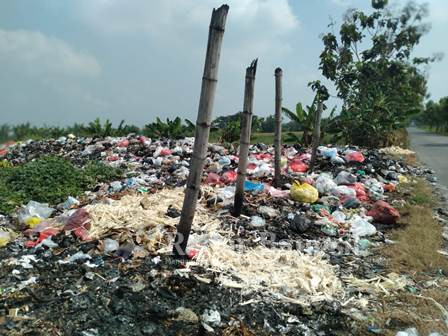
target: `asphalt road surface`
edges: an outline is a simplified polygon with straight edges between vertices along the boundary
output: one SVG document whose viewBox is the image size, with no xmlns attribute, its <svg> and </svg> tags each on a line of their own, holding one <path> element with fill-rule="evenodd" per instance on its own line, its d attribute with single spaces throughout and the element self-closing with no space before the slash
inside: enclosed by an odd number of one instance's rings
<svg viewBox="0 0 448 336">
<path fill-rule="evenodd" d="M 448 188 L 448 136 L 444 136 L 436 135 L 414 127 L 410 127 L 408 131 L 410 137 L 411 147 L 417 154 L 420 161 L 435 171 L 439 179 L 439 183 Z"/>
</svg>

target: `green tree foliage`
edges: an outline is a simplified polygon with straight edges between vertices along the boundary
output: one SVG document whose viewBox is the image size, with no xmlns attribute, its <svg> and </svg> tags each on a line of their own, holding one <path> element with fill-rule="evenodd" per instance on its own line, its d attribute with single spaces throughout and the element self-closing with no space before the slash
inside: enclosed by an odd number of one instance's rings
<svg viewBox="0 0 448 336">
<path fill-rule="evenodd" d="M 431 130 L 442 133 L 448 133 L 448 97 L 442 97 L 437 103 L 431 100 L 427 102 L 425 108 L 422 112 L 416 119 L 419 124 L 429 126 Z"/>
<path fill-rule="evenodd" d="M 427 7 L 411 2 L 399 11 L 395 12 L 388 8 L 386 0 L 372 0 L 373 12 L 369 14 L 358 10 L 351 10 L 347 12 L 337 34 L 330 32 L 323 36 L 324 49 L 320 56 L 320 69 L 325 77 L 333 82 L 337 91 L 337 96 L 343 100 L 342 110 L 337 123 L 339 132 L 347 142 L 361 145 L 374 146 L 383 144 L 388 134 L 404 125 L 410 117 L 421 110 L 423 100 L 426 94 L 426 80 L 421 65 L 434 61 L 437 57 L 412 57 L 413 50 L 429 27 L 421 22 L 427 14 Z M 329 26 L 334 28 L 334 23 Z"/>
<path fill-rule="evenodd" d="M 288 133 L 289 141 L 300 142 L 305 146 L 310 146 L 312 139 L 312 135 L 314 131 L 314 123 L 317 109 L 317 105 L 319 98 L 319 93 L 316 94 L 311 105 L 307 105 L 305 110 L 300 102 L 296 104 L 296 107 L 294 112 L 282 106 L 282 110 L 291 121 L 302 126 L 303 133 L 301 138 L 292 132 Z M 322 118 L 321 125 L 321 139 L 323 139 L 326 131 L 330 128 L 334 120 L 334 115 L 336 110 L 335 106 L 331 111 L 328 117 Z M 327 108 L 325 104 L 323 106 L 324 110 Z"/>
<path fill-rule="evenodd" d="M 186 124 L 183 123 L 181 118 L 177 117 L 171 121 L 168 117 L 164 123 L 160 118 L 157 117 L 155 122 L 145 125 L 144 130 L 143 129 L 144 134 L 152 138 L 171 138 L 176 139 L 183 138 L 187 136 L 192 136 L 194 132 L 195 128 L 194 124 L 190 120 L 185 120 Z"/>
</svg>

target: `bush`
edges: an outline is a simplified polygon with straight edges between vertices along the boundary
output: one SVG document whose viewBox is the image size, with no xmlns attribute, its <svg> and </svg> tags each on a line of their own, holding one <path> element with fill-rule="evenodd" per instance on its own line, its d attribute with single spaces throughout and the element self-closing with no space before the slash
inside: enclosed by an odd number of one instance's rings
<svg viewBox="0 0 448 336">
<path fill-rule="evenodd" d="M 52 156 L 48 156 L 16 167 L 7 167 L 0 169 L 0 213 L 10 214 L 16 206 L 26 203 L 31 200 L 48 203 L 55 205 L 63 201 L 69 196 L 78 196 L 98 182 L 116 179 L 122 175 L 120 170 L 105 165 L 101 163 L 90 163 L 84 170 L 77 168 L 67 160 L 62 158 Z"/>
</svg>

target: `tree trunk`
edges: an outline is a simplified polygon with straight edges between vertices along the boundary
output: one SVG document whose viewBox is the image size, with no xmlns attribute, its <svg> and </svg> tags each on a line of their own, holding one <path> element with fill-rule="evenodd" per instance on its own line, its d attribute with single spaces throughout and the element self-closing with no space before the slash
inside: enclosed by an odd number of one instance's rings
<svg viewBox="0 0 448 336">
<path fill-rule="evenodd" d="M 323 110 L 323 104 L 322 102 L 318 102 L 314 125 L 314 132 L 312 142 L 312 153 L 310 167 L 310 171 L 313 171 L 316 162 L 317 148 L 319 146 L 320 140 L 320 136 L 321 118 Z"/>
<path fill-rule="evenodd" d="M 252 118 L 253 102 L 255 78 L 257 64 L 257 60 L 254 60 L 246 70 L 244 102 L 241 125 L 240 147 L 239 154 L 239 160 L 235 194 L 234 203 L 233 215 L 238 217 L 241 213 L 244 195 L 244 184 L 246 176 L 246 172 L 249 150 L 251 130 Z"/>
<path fill-rule="evenodd" d="M 227 5 L 223 5 L 217 9 L 213 9 L 209 30 L 208 42 L 203 75 L 196 127 L 193 153 L 191 158 L 190 169 L 186 187 L 184 201 L 182 209 L 180 221 L 177 228 L 177 232 L 174 243 L 173 250 L 174 255 L 179 256 L 185 256 L 189 236 L 196 208 L 204 165 L 204 161 L 206 157 L 212 116 L 213 105 L 217 82 L 218 67 L 222 42 L 226 20 L 229 8 Z"/>
<path fill-rule="evenodd" d="M 274 187 L 280 187 L 281 181 L 281 135 L 282 131 L 281 118 L 282 94 L 282 69 L 278 67 L 275 71 L 275 126 L 274 145 L 275 149 L 274 168 L 275 172 L 274 179 Z"/>
</svg>

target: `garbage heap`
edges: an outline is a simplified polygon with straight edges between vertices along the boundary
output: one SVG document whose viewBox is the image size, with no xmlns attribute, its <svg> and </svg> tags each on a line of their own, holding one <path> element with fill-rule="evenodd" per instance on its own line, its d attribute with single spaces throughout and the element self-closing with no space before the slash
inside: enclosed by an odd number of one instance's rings
<svg viewBox="0 0 448 336">
<path fill-rule="evenodd" d="M 71 195 L 61 204 L 45 204 L 31 200 L 10 214 L 0 215 L 0 334 L 22 335 L 32 331 L 46 335 L 51 333 L 77 335 L 130 335 L 222 334 L 231 335 L 261 331 L 266 334 L 315 335 L 347 330 L 353 321 L 361 318 L 379 296 L 398 291 L 411 284 L 407 277 L 384 272 L 384 264 L 374 252 L 376 247 L 389 243 L 384 235 L 385 231 L 398 225 L 401 216 L 397 208 L 403 201 L 397 197 L 396 189 L 411 182 L 414 176 L 428 174 L 427 170 L 405 163 L 411 153 L 397 149 L 367 150 L 354 147 L 319 147 L 316 170 L 309 172 L 310 152 L 299 146 L 283 146 L 281 187 L 273 187 L 273 147 L 262 144 L 251 145 L 250 149 L 243 214 L 238 218 L 231 216 L 238 160 L 236 146 L 210 145 L 199 202 L 187 250 L 188 260 L 174 260 L 171 256 L 173 240 L 183 201 L 183 190 L 189 170 L 193 139 L 171 140 L 155 140 L 132 134 L 125 138 L 81 138 L 71 135 L 54 140 L 10 143 L 0 154 L 4 166 L 18 166 L 48 155 L 63 156 L 79 168 L 95 160 L 123 170 L 123 177 L 117 180 L 102 182 L 77 197 Z"/>
</svg>

